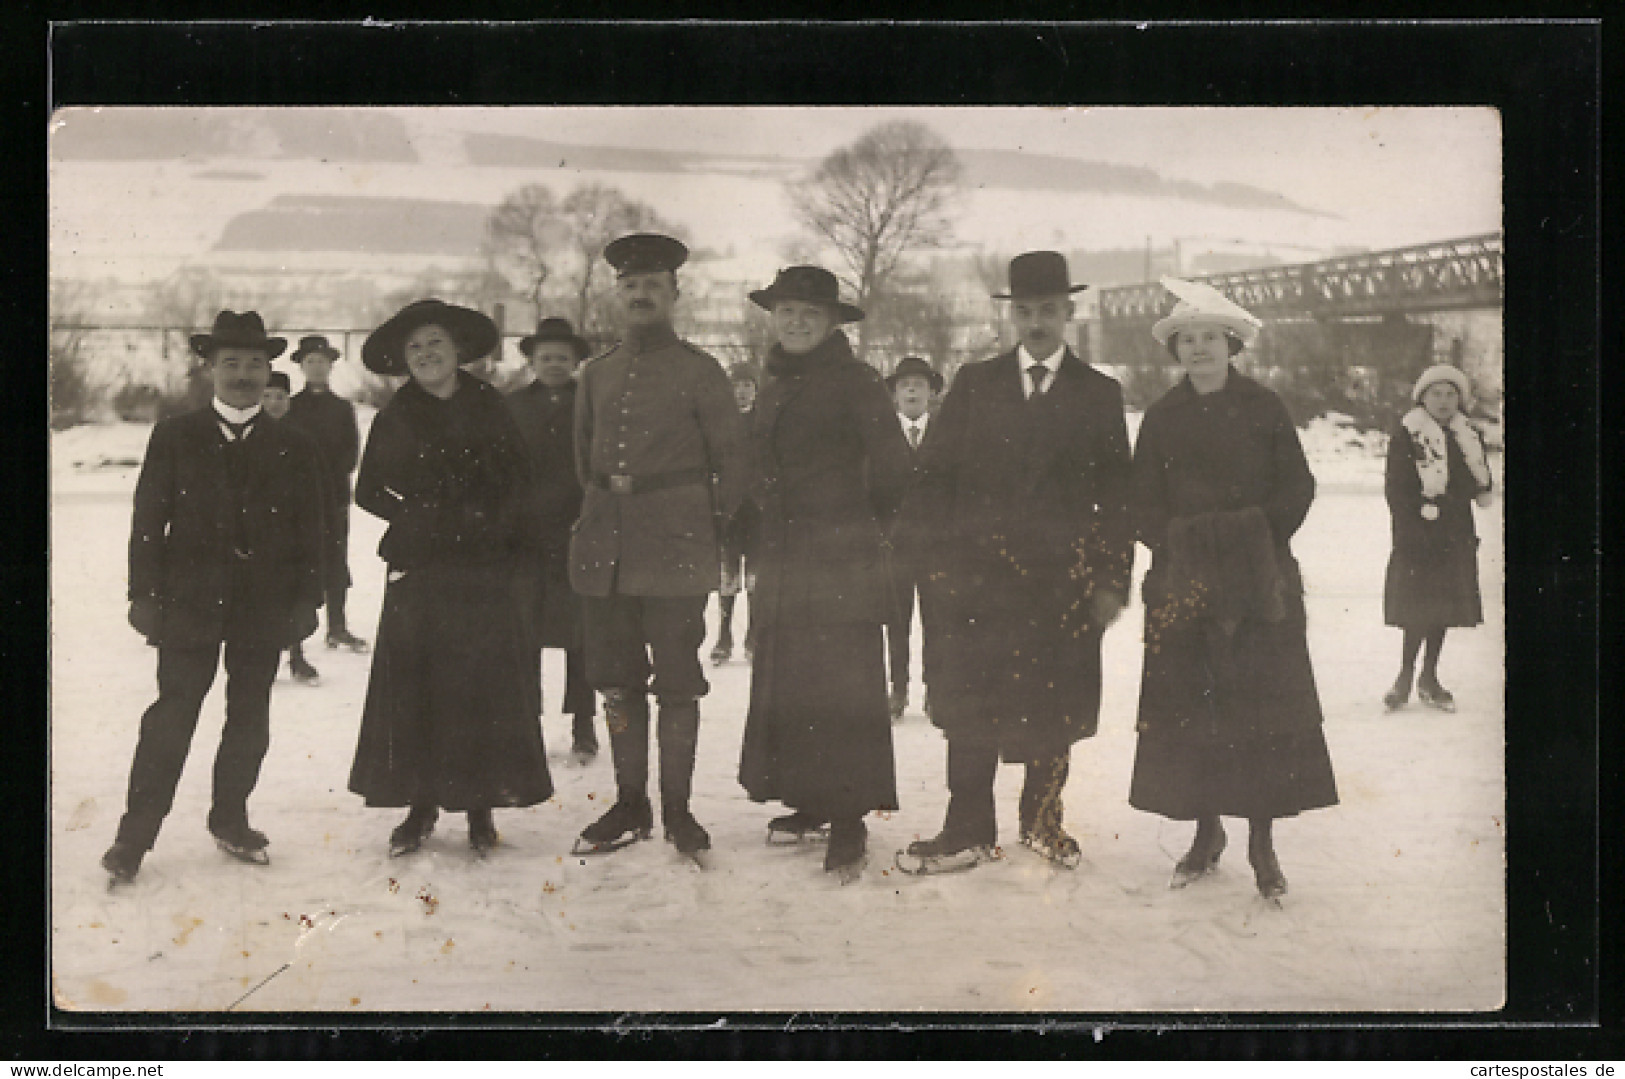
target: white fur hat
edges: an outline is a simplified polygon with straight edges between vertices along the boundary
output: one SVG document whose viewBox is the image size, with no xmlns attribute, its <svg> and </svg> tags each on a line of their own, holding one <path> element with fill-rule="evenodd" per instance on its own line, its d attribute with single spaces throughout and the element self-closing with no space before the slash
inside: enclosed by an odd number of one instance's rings
<svg viewBox="0 0 1625 1079">
<path fill-rule="evenodd" d="M 1249 346 L 1256 338 L 1262 325 L 1260 320 L 1209 285 L 1164 276 L 1160 283 L 1180 300 L 1171 313 L 1153 326 L 1152 335 L 1164 346 L 1176 331 L 1197 324 L 1217 324 Z"/>
<path fill-rule="evenodd" d="M 1417 379 L 1413 387 L 1412 396 L 1413 402 L 1420 403 L 1423 393 L 1432 385 L 1442 381 L 1451 383 L 1458 391 L 1461 407 L 1465 408 L 1471 397 L 1471 383 L 1463 371 L 1449 364 L 1436 364 L 1426 369 Z"/>
</svg>

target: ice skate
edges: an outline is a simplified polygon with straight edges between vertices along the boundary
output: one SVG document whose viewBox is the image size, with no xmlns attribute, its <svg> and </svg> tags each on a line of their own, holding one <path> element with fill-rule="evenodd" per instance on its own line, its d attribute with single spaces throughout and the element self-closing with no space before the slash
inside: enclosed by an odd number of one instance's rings
<svg viewBox="0 0 1625 1079">
<path fill-rule="evenodd" d="M 1424 676 L 1417 684 L 1417 695 L 1420 702 L 1427 706 L 1450 714 L 1456 711 L 1456 705 L 1453 695 L 1439 684 L 1436 679 Z"/>
<path fill-rule="evenodd" d="M 828 837 L 829 831 L 828 822 L 803 811 L 798 810 L 789 814 L 773 818 L 767 824 L 767 844 L 772 845 L 795 845 L 806 839 L 815 839 Z"/>
<path fill-rule="evenodd" d="M 363 654 L 369 651 L 369 645 L 367 641 L 354 635 L 346 629 L 329 630 L 326 639 L 326 645 L 329 650 L 343 648 L 354 653 Z"/>
<path fill-rule="evenodd" d="M 1021 836 L 1022 844 L 1058 867 L 1070 870 L 1081 864 L 1082 856 L 1080 845 L 1065 830 L 1057 825 L 1051 828 L 1036 829 Z"/>
<path fill-rule="evenodd" d="M 1227 838 L 1221 826 L 1215 828 L 1210 832 L 1199 824 L 1197 833 L 1188 852 L 1177 863 L 1169 883 L 1169 889 L 1183 888 L 1215 871 L 1227 843 Z"/>
<path fill-rule="evenodd" d="M 950 835 L 946 831 L 931 839 L 915 841 L 895 855 L 894 862 L 897 869 L 911 875 L 929 875 L 970 870 L 983 863 L 997 859 L 1000 855 L 992 843 L 975 843 Z"/>
<path fill-rule="evenodd" d="M 295 682 L 302 685 L 315 686 L 319 684 L 320 680 L 319 672 L 300 654 L 295 653 L 290 656 L 290 673 Z"/>
<path fill-rule="evenodd" d="M 421 810 L 414 808 L 403 822 L 393 829 L 390 836 L 390 857 L 401 857 L 418 851 L 428 836 L 433 832 L 438 814 L 436 809 Z"/>
<path fill-rule="evenodd" d="M 108 890 L 133 883 L 138 871 L 145 852 L 137 847 L 121 841 L 117 841 L 104 853 L 100 864 L 109 875 Z"/>
<path fill-rule="evenodd" d="M 842 821 L 832 825 L 824 865 L 825 870 L 835 875 L 843 885 L 852 883 L 861 878 L 862 871 L 867 862 L 866 827 L 861 819 Z"/>
<path fill-rule="evenodd" d="M 491 809 L 470 809 L 467 814 L 468 824 L 468 842 L 475 857 L 483 858 L 499 844 L 501 838 L 494 825 Z"/>
<path fill-rule="evenodd" d="M 686 808 L 663 811 L 664 834 L 667 841 L 672 843 L 678 852 L 704 868 L 704 853 L 710 850 L 710 836 Z"/>
<path fill-rule="evenodd" d="M 652 808 L 647 797 L 634 800 L 618 800 L 604 815 L 584 829 L 572 848 L 572 855 L 593 855 L 609 853 L 651 836 L 653 828 Z"/>
<path fill-rule="evenodd" d="M 1409 671 L 1403 671 L 1392 686 L 1384 695 L 1382 699 L 1386 711 L 1391 712 L 1398 710 L 1408 703 L 1412 686 L 1412 677 Z"/>
<path fill-rule="evenodd" d="M 219 849 L 233 858 L 246 864 L 259 865 L 269 865 L 269 858 L 267 850 L 268 840 L 264 834 L 250 827 L 246 821 L 227 826 L 210 825 L 210 830 Z"/>
<path fill-rule="evenodd" d="M 1281 907 L 1281 897 L 1287 893 L 1288 885 L 1272 846 L 1267 840 L 1262 843 L 1250 840 L 1248 853 L 1249 861 L 1254 869 L 1256 886 L 1260 895 L 1267 904 L 1277 908 Z"/>
</svg>

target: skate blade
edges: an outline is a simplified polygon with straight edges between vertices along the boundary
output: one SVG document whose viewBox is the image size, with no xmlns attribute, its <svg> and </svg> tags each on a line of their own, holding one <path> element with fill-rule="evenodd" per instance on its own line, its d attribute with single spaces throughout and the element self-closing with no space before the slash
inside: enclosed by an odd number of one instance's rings
<svg viewBox="0 0 1625 1079">
<path fill-rule="evenodd" d="M 132 876 L 110 875 L 107 884 L 106 892 L 113 893 L 132 886 L 136 879 Z"/>
<path fill-rule="evenodd" d="M 1455 713 L 1457 709 L 1455 702 L 1442 702 L 1434 700 L 1423 700 L 1422 702 L 1425 706 L 1438 711 L 1446 713 Z"/>
<path fill-rule="evenodd" d="M 263 848 L 255 850 L 237 846 L 217 837 L 216 842 L 218 848 L 232 858 L 246 864 L 262 866 L 268 866 L 270 862 L 268 852 Z"/>
<path fill-rule="evenodd" d="M 709 849 L 689 852 L 678 851 L 679 856 L 697 869 L 703 871 L 709 871 L 712 867 L 711 854 Z"/>
<path fill-rule="evenodd" d="M 828 826 L 804 831 L 788 831 L 769 828 L 767 832 L 766 841 L 768 846 L 796 846 L 805 842 L 824 841 L 828 840 Z"/>
<path fill-rule="evenodd" d="M 1082 862 L 1082 848 L 1068 852 L 1058 852 L 1052 848 L 1023 839 L 1022 845 L 1045 860 L 1055 867 L 1074 871 Z"/>
<path fill-rule="evenodd" d="M 975 847 L 943 857 L 929 857 L 912 854 L 905 849 L 898 851 L 894 858 L 895 867 L 906 874 L 918 876 L 933 875 L 968 871 L 985 862 L 996 860 L 999 856 L 992 847 Z"/>
<path fill-rule="evenodd" d="M 868 862 L 868 856 L 864 855 L 854 862 L 833 868 L 829 872 L 836 877 L 841 886 L 846 886 L 860 881 Z"/>
<path fill-rule="evenodd" d="M 349 644 L 331 640 L 327 640 L 326 644 L 327 650 L 338 650 L 342 649 L 355 654 L 366 654 L 369 650 L 370 646 L 365 643 Z"/>
<path fill-rule="evenodd" d="M 651 831 L 640 831 L 633 833 L 628 833 L 614 840 L 597 843 L 579 837 L 575 840 L 571 850 L 572 856 L 590 856 L 608 854 L 649 838 Z"/>
</svg>

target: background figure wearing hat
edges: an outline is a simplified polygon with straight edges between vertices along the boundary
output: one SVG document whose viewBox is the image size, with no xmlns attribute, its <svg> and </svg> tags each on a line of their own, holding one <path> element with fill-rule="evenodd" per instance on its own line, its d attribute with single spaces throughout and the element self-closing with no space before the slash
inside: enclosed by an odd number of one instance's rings
<svg viewBox="0 0 1625 1079">
<path fill-rule="evenodd" d="M 766 358 L 767 379 L 753 420 L 752 433 L 758 475 L 755 491 L 761 511 L 757 588 L 759 635 L 740 762 L 740 781 L 754 801 L 778 800 L 795 812 L 769 822 L 769 835 L 799 836 L 830 824 L 824 868 L 849 880 L 861 871 L 867 849 L 866 813 L 898 808 L 892 734 L 887 707 L 882 625 L 891 612 L 882 549 L 912 476 L 908 450 L 878 373 L 856 357 L 840 325 L 863 318 L 860 308 L 839 302 L 836 278 L 818 267 L 798 266 L 781 270 L 771 287 L 750 293 L 751 301 L 770 311 L 777 342 Z"/>
<path fill-rule="evenodd" d="M 1197 820 L 1192 847 L 1175 867 L 1171 887 L 1186 886 L 1215 868 L 1226 842 L 1221 816 L 1246 817 L 1250 828 L 1248 854 L 1260 895 L 1273 901 L 1287 889 L 1271 839 L 1273 819 L 1338 802 L 1307 643 L 1302 579 L 1288 543 L 1309 511 L 1316 489 L 1291 418 L 1277 395 L 1234 369 L 1230 359 L 1256 338 L 1260 322 L 1206 284 L 1162 279 L 1181 302 L 1151 331 L 1183 369 L 1186 376 L 1145 412 L 1134 457 L 1134 515 L 1137 535 L 1154 557 L 1144 581 L 1145 645 L 1130 805 L 1177 820 Z"/>
<path fill-rule="evenodd" d="M 300 367 L 306 385 L 290 401 L 288 420 L 314 440 L 321 454 L 328 525 L 324 582 L 327 622 L 326 646 L 365 653 L 367 642 L 351 633 L 347 625 L 345 609 L 347 591 L 352 582 L 348 564 L 349 517 L 351 501 L 351 475 L 358 465 L 359 435 L 354 405 L 330 390 L 331 368 L 340 355 L 321 335 L 302 338 L 290 359 Z"/>
<path fill-rule="evenodd" d="M 129 554 L 129 622 L 158 649 L 158 700 L 144 713 L 130 774 L 127 805 L 114 843 L 101 860 L 115 884 L 132 880 L 170 808 L 202 706 L 223 654 L 227 678 L 225 723 L 213 770 L 213 801 L 207 824 L 222 849 L 244 861 L 265 862 L 266 836 L 249 826 L 246 808 L 269 743 L 269 697 L 281 650 L 314 632 L 321 595 L 322 512 L 317 450 L 303 434 L 263 418 L 262 398 L 272 359 L 286 348 L 284 339 L 267 337 L 259 314 L 221 311 L 211 333 L 192 336 L 192 348 L 207 364 L 215 395 L 209 406 L 157 423 L 151 435 L 135 491 Z"/>
<path fill-rule="evenodd" d="M 500 334 L 489 317 L 471 309 L 426 299 L 409 305 L 372 332 L 363 344 L 362 361 L 374 373 L 411 376 L 373 420 L 356 483 L 356 505 L 389 523 L 377 552 L 388 566 L 386 588 L 349 789 L 379 807 L 411 807 L 389 838 L 392 857 L 416 851 L 434 827 L 440 808 L 467 813 L 469 847 L 481 857 L 498 843 L 491 807 L 524 807 L 544 802 L 553 792 L 539 723 L 540 685 L 528 593 L 520 585 L 536 564 L 539 531 L 527 450 L 500 392 L 460 368 L 497 348 Z"/>
<path fill-rule="evenodd" d="M 720 585 L 719 525 L 736 511 L 747 479 L 748 463 L 741 421 L 727 377 L 714 358 L 677 338 L 670 321 L 678 294 L 675 272 L 687 250 L 671 237 L 633 233 L 607 245 L 604 258 L 615 268 L 625 334 L 615 347 L 586 365 L 580 377 L 575 420 L 575 461 L 586 494 L 571 545 L 570 581 L 583 599 L 586 664 L 589 682 L 603 693 L 618 793 L 612 809 L 583 831 L 578 850 L 606 851 L 652 831 L 652 809 L 648 798 L 649 692 L 661 703 L 658 728 L 662 815 L 666 836 L 685 855 L 709 848 L 709 837 L 689 809 L 699 718 L 698 698 L 709 692 L 698 653 L 705 637 L 704 612 L 708 595 Z"/>
<path fill-rule="evenodd" d="M 568 582 L 569 533 L 580 512 L 583 490 L 575 469 L 573 435 L 577 369 L 590 350 L 587 342 L 576 334 L 567 319 L 542 318 L 535 333 L 521 339 L 519 347 L 527 359 L 533 380 L 507 396 L 507 403 L 530 453 L 532 478 L 536 486 L 541 531 L 540 562 L 534 571 L 533 614 L 537 635 L 534 646 L 539 671 L 543 648 L 559 648 L 565 651 L 566 678 L 563 707 L 572 717 L 572 760 L 583 765 L 596 757 L 599 747 L 594 727 L 596 696 L 586 677 L 582 643 L 580 600 Z"/>
<path fill-rule="evenodd" d="M 269 376 L 262 398 L 264 414 L 273 421 L 282 421 L 288 414 L 291 396 L 291 384 L 288 374 L 274 370 Z M 319 672 L 305 658 L 301 642 L 295 642 L 289 647 L 290 671 L 295 682 L 305 685 L 316 685 L 319 681 Z M 330 532 L 330 519 L 324 513 L 324 522 Z M 324 496 L 324 507 L 328 503 Z"/>
<path fill-rule="evenodd" d="M 896 545 L 889 556 L 888 573 L 894 610 L 886 625 L 891 692 L 889 703 L 892 720 L 899 720 L 908 706 L 911 626 L 919 591 L 922 628 L 922 679 L 927 687 L 924 700 L 925 714 L 930 715 L 930 649 L 932 632 L 926 607 L 930 602 L 919 588 L 921 577 L 919 553 Z M 909 445 L 911 465 L 917 467 L 925 433 L 931 419 L 930 407 L 944 388 L 944 378 L 923 358 L 911 356 L 902 359 L 886 382 L 892 395 L 897 417 Z"/>
<path fill-rule="evenodd" d="M 1492 482 L 1482 441 L 1463 413 L 1470 399 L 1470 381 L 1458 368 L 1440 364 L 1425 370 L 1411 392 L 1416 405 L 1399 420 L 1389 438 L 1385 489 L 1392 520 L 1392 551 L 1386 574 L 1384 594 L 1385 623 L 1403 629 L 1401 673 L 1382 700 L 1391 712 L 1409 701 L 1417 654 L 1426 645 L 1420 677 L 1416 682 L 1417 695 L 1424 704 L 1446 711 L 1455 710 L 1454 696 L 1438 682 L 1437 667 L 1447 627 L 1473 627 L 1483 622 L 1476 557 L 1478 542 L 1470 504 L 1489 505 Z"/>
<path fill-rule="evenodd" d="M 721 581 L 719 592 L 719 630 L 717 640 L 710 657 L 713 665 L 721 665 L 733 657 L 732 619 L 737 597 L 742 588 L 747 593 L 748 619 L 744 645 L 744 658 L 748 664 L 752 659 L 756 643 L 755 564 L 756 539 L 759 526 L 759 509 L 748 493 L 742 500 L 738 509 L 723 527 Z M 758 389 L 758 378 L 755 365 L 742 360 L 730 368 L 729 375 L 744 428 L 750 431 Z"/>
<path fill-rule="evenodd" d="M 1100 700 L 1102 634 L 1118 615 L 1129 586 L 1133 541 L 1127 506 L 1130 458 L 1120 386 L 1076 357 L 1063 336 L 1074 309 L 1066 261 L 1054 251 L 1019 255 L 1009 266 L 1011 311 L 1020 342 L 1015 349 L 960 369 L 925 437 L 918 482 L 907 515 L 913 543 L 925 558 L 934 628 L 931 719 L 946 735 L 949 803 L 941 833 L 899 852 L 898 866 L 915 871 L 976 863 L 989 856 L 997 837 L 993 783 L 1000 759 L 1026 765 L 1018 818 L 1022 842 L 1062 865 L 1075 865 L 1081 851 L 1063 827 L 1062 797 L 1073 742 L 1095 734 Z"/>
</svg>

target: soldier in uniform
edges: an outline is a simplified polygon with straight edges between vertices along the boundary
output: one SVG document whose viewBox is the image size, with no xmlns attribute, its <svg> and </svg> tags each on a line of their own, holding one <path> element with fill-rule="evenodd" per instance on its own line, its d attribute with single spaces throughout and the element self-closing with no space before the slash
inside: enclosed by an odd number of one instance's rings
<svg viewBox="0 0 1625 1079">
<path fill-rule="evenodd" d="M 584 492 L 574 462 L 573 427 L 577 386 L 574 375 L 590 349 L 565 318 L 542 318 L 535 333 L 522 338 L 519 344 L 535 379 L 505 398 L 529 450 L 542 528 L 540 548 L 541 563 L 535 571 L 533 609 L 538 634 L 534 643 L 539 671 L 541 650 L 546 647 L 562 648 L 566 656 L 565 711 L 573 716 L 571 758 L 580 765 L 591 761 L 600 749 L 594 729 L 595 695 L 587 680 L 582 652 L 580 601 L 568 581 L 568 546 L 572 527 L 579 514 Z"/>
<path fill-rule="evenodd" d="M 346 648 L 355 652 L 367 652 L 367 642 L 348 631 L 345 613 L 346 593 L 352 582 L 347 559 L 351 478 L 359 459 L 359 435 L 354 406 L 331 391 L 329 380 L 333 364 L 341 354 L 321 335 L 303 337 L 290 359 L 300 367 L 306 385 L 290 400 L 288 421 L 311 437 L 321 454 L 327 527 L 324 588 L 328 627 L 326 641 L 328 648 Z"/>
<path fill-rule="evenodd" d="M 214 386 L 213 401 L 199 410 L 162 421 L 153 429 L 136 487 L 129 550 L 129 623 L 158 649 L 158 698 L 143 715 L 129 778 L 127 805 L 114 843 L 101 860 L 114 885 L 132 881 L 169 811 L 205 698 L 223 658 L 227 677 L 225 719 L 213 772 L 213 799 L 206 823 L 221 849 L 242 861 L 265 864 L 268 838 L 248 824 L 247 805 L 269 744 L 269 699 L 281 650 L 317 629 L 323 525 L 316 449 L 303 434 L 264 418 L 262 399 L 273 359 L 287 347 L 285 339 L 268 337 L 258 313 L 221 311 L 210 333 L 192 335 L 192 348 L 204 361 Z"/>
<path fill-rule="evenodd" d="M 742 589 L 747 595 L 748 617 L 743 656 L 748 664 L 752 659 L 756 643 L 755 568 L 755 552 L 759 522 L 759 509 L 748 494 L 723 530 L 723 558 L 719 599 L 719 634 L 710 658 L 713 664 L 719 666 L 731 659 L 733 651 L 732 619 L 737 597 Z M 758 376 L 753 364 L 742 360 L 728 369 L 736 400 L 747 432 L 751 425 L 758 388 Z"/>
<path fill-rule="evenodd" d="M 584 367 L 576 397 L 575 461 L 586 494 L 571 546 L 570 580 L 583 599 L 585 658 L 589 682 L 603 694 L 617 784 L 617 801 L 606 814 L 583 831 L 578 851 L 605 851 L 650 834 L 654 822 L 648 790 L 649 693 L 657 697 L 662 818 L 666 836 L 685 855 L 708 849 L 709 837 L 688 809 L 699 719 L 698 699 L 709 690 L 698 655 L 705 638 L 704 611 L 709 594 L 720 586 L 719 525 L 737 510 L 747 479 L 748 461 L 743 426 L 727 376 L 715 358 L 677 338 L 670 317 L 679 294 L 675 272 L 688 255 L 685 246 L 671 237 L 642 233 L 620 237 L 605 248 L 604 256 L 618 274 L 617 291 L 626 327 L 622 341 Z"/>
</svg>

